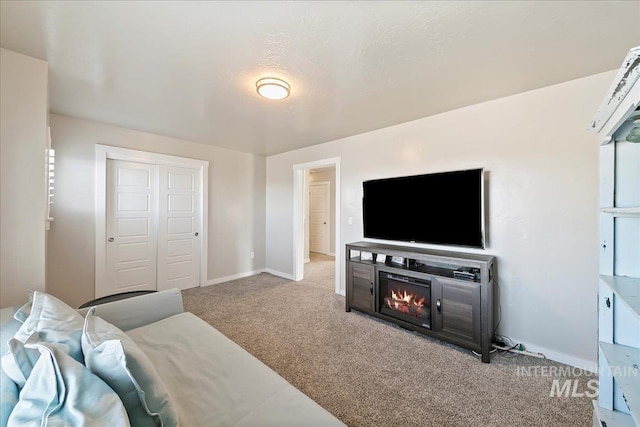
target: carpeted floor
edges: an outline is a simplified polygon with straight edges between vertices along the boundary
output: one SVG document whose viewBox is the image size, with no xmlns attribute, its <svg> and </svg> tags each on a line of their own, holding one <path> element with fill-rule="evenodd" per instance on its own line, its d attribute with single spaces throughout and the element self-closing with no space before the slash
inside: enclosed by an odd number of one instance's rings
<svg viewBox="0 0 640 427">
<path fill-rule="evenodd" d="M 334 258 L 312 254 L 312 262 L 305 265 L 305 280 L 294 282 L 265 273 L 208 287 L 183 290 L 185 310 L 194 313 L 244 348 L 349 426 L 403 427 L 418 426 L 591 426 L 591 397 L 550 396 L 554 380 L 562 387 L 567 380 L 577 380 L 577 395 L 591 391 L 586 384 L 595 376 L 576 370 L 567 376 L 566 366 L 548 360 L 513 354 L 493 354 L 490 364 L 483 363 L 469 351 L 401 328 L 356 311 L 344 312 L 344 297 L 334 293 Z"/>
</svg>

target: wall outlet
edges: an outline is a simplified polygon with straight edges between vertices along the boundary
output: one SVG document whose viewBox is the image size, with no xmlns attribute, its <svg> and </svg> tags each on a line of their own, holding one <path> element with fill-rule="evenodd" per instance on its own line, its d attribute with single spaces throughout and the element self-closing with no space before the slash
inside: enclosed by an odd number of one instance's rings
<svg viewBox="0 0 640 427">
<path fill-rule="evenodd" d="M 255 254 L 252 250 L 252 252 L 250 252 L 250 258 L 253 259 L 255 258 Z"/>
</svg>

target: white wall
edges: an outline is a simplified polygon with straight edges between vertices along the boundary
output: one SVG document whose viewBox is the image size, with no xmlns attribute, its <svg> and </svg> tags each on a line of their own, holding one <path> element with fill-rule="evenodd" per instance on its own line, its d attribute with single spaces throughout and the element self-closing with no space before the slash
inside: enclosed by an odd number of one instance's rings
<svg viewBox="0 0 640 427">
<path fill-rule="evenodd" d="M 45 220 L 46 214 L 45 191 L 45 151 L 47 139 L 48 81 L 48 66 L 46 62 L 5 49 L 0 49 L 0 237 L 0 308 L 27 302 L 29 289 L 45 291 Z"/>
<path fill-rule="evenodd" d="M 208 278 L 210 284 L 250 274 L 264 268 L 265 228 L 265 158 L 177 139 L 131 130 L 66 116 L 51 114 L 52 144 L 56 151 L 56 192 L 52 212 L 55 219 L 49 232 L 48 251 L 48 291 L 75 307 L 94 298 L 95 274 L 94 260 L 95 256 L 94 214 L 95 192 L 95 143 L 209 161 L 209 213 Z M 255 252 L 255 259 L 250 258 L 251 251 Z"/>
<path fill-rule="evenodd" d="M 369 179 L 483 167 L 488 173 L 488 238 L 486 251 L 468 250 L 497 256 L 497 275 L 502 318 L 498 332 L 523 343 L 531 350 L 544 352 L 549 358 L 577 366 L 594 367 L 597 356 L 597 317 L 598 237 L 597 233 L 598 193 L 598 147 L 596 136 L 588 131 L 588 125 L 615 75 L 615 70 L 387 128 L 267 158 L 267 268 L 289 274 L 293 271 L 293 198 L 292 165 L 341 156 L 341 245 L 362 239 L 362 182 Z M 342 286 L 344 290 L 345 270 L 344 259 L 338 259 Z M 354 225 L 347 225 L 351 216 Z"/>
</svg>

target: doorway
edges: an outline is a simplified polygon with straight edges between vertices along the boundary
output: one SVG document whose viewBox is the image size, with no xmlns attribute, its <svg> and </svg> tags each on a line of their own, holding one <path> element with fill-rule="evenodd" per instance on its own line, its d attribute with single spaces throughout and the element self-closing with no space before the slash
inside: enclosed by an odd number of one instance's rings
<svg viewBox="0 0 640 427">
<path fill-rule="evenodd" d="M 310 223 L 308 213 L 310 180 L 311 171 L 322 169 L 331 170 L 331 178 L 334 182 L 335 189 L 329 199 L 334 207 L 331 211 L 328 222 L 329 234 L 334 243 L 333 250 L 328 252 L 335 257 L 334 277 L 335 281 L 335 292 L 344 296 L 344 289 L 341 285 L 340 262 L 342 253 L 340 239 L 340 158 L 331 158 L 323 160 L 294 165 L 294 186 L 293 195 L 294 207 L 293 224 L 294 228 L 293 235 L 293 278 L 297 281 L 304 279 L 304 261 L 310 259 L 308 252 L 309 247 L 308 228 Z"/>
</svg>

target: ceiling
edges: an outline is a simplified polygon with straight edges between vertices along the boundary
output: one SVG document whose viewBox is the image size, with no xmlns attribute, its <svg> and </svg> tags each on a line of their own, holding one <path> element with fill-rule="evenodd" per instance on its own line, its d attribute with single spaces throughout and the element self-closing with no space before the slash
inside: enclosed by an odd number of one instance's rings
<svg viewBox="0 0 640 427">
<path fill-rule="evenodd" d="M 640 45 L 640 1 L 297 1 L 293 2 L 189 1 L 0 1 L 0 46 L 48 61 L 50 69 L 50 111 L 249 153 L 271 155 L 393 125 L 477 103 L 619 68 L 629 48 Z M 273 102 L 257 96 L 255 83 L 260 77 L 283 77 L 292 87 L 290 98 Z"/>
</svg>

